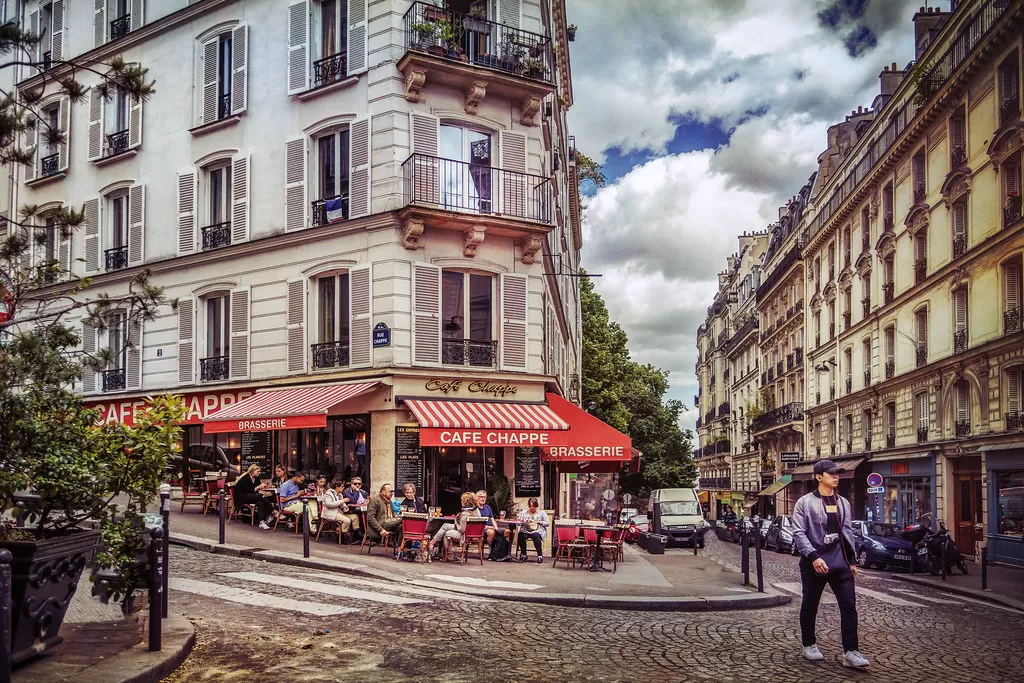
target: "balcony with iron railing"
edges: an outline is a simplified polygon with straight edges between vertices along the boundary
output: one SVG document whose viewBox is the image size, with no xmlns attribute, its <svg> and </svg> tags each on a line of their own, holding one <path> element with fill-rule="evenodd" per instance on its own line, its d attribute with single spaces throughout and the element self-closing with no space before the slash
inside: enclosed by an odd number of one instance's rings
<svg viewBox="0 0 1024 683">
<path fill-rule="evenodd" d="M 886 434 L 886 448 L 890 449 L 895 447 L 896 441 L 896 436 L 895 432 L 890 432 Z"/>
<path fill-rule="evenodd" d="M 313 62 L 313 68 L 312 87 L 316 88 L 331 84 L 341 80 L 346 77 L 347 71 L 347 53 L 338 53 L 320 59 Z"/>
<path fill-rule="evenodd" d="M 1022 327 L 1021 322 L 1021 307 L 1017 306 L 1008 310 L 1004 311 L 1003 316 L 1004 330 L 1004 334 L 1012 334 L 1021 331 Z"/>
<path fill-rule="evenodd" d="M 314 369 L 348 367 L 350 360 L 350 346 L 348 340 L 344 341 L 333 341 L 315 344 L 311 344 L 312 363 Z"/>
<path fill-rule="evenodd" d="M 955 436 L 958 438 L 969 436 L 971 432 L 971 425 L 969 421 L 965 420 L 957 420 L 955 423 Z"/>
<path fill-rule="evenodd" d="M 964 234 L 954 236 L 952 245 L 953 257 L 954 259 L 962 257 L 967 252 L 967 236 Z"/>
<path fill-rule="evenodd" d="M 965 328 L 960 330 L 956 330 L 953 337 L 954 345 L 954 354 L 964 353 L 968 348 L 969 340 L 968 329 Z"/>
<path fill-rule="evenodd" d="M 999 111 L 999 125 L 1004 126 L 1017 120 L 1020 116 L 1020 105 L 1019 90 L 1014 90 L 1000 102 Z"/>
<path fill-rule="evenodd" d="M 894 233 L 894 218 L 892 210 L 886 212 L 883 218 L 883 232 L 890 233 Z"/>
<path fill-rule="evenodd" d="M 121 246 L 105 250 L 105 271 L 113 271 L 126 268 L 128 264 L 128 246 Z"/>
<path fill-rule="evenodd" d="M 895 363 L 894 359 L 888 359 L 885 364 L 885 379 L 893 379 L 895 372 Z"/>
<path fill-rule="evenodd" d="M 230 367 L 229 356 L 218 356 L 200 359 L 200 381 L 219 381 L 228 379 Z"/>
<path fill-rule="evenodd" d="M 231 93 L 227 93 L 218 97 L 217 102 L 217 120 L 223 120 L 231 115 L 232 99 Z"/>
<path fill-rule="evenodd" d="M 751 432 L 759 432 L 787 425 L 791 423 L 803 421 L 804 412 L 804 406 L 802 402 L 793 402 L 767 411 L 751 420 L 750 426 Z"/>
<path fill-rule="evenodd" d="M 913 190 L 913 198 L 915 204 L 923 202 L 926 196 L 926 184 L 922 181 L 918 181 L 914 183 Z"/>
<path fill-rule="evenodd" d="M 39 175 L 41 178 L 56 175 L 59 171 L 59 154 L 55 153 L 41 158 L 39 160 Z"/>
<path fill-rule="evenodd" d="M 1008 227 L 1020 221 L 1022 213 L 1022 197 L 1018 194 L 1008 196 L 1004 205 L 1003 212 L 1003 223 L 1004 227 Z"/>
<path fill-rule="evenodd" d="M 954 145 L 951 151 L 951 169 L 957 169 L 965 166 L 967 161 L 966 144 L 961 142 L 961 143 Z"/>
<path fill-rule="evenodd" d="M 870 367 L 864 371 L 864 387 L 869 387 L 871 384 L 871 372 Z"/>
<path fill-rule="evenodd" d="M 125 368 L 123 368 L 102 371 L 102 390 L 105 392 L 125 390 L 126 386 Z"/>
<path fill-rule="evenodd" d="M 715 449 L 717 454 L 726 454 L 730 453 L 731 449 L 731 445 L 729 440 L 721 440 L 716 442 Z"/>
<path fill-rule="evenodd" d="M 442 340 L 442 364 L 447 365 L 453 365 L 478 368 L 494 368 L 497 364 L 497 341 L 489 340 L 457 339 L 447 338 Z"/>
<path fill-rule="evenodd" d="M 550 42 L 546 37 L 505 24 L 439 7 L 430 2 L 413 2 L 404 16 L 405 53 L 396 66 L 405 78 L 406 98 L 412 101 L 423 99 L 419 90 L 433 82 L 467 93 L 467 109 L 476 110 L 476 105 L 481 99 L 495 95 L 523 102 L 523 124 L 535 115 L 543 98 L 555 90 L 553 58 Z"/>
<path fill-rule="evenodd" d="M 1024 420 L 1022 414 L 1018 411 L 1011 411 L 1005 414 L 1005 427 L 1007 431 L 1019 431 L 1024 429 Z"/>
<path fill-rule="evenodd" d="M 348 193 L 323 199 L 313 201 L 311 206 L 312 210 L 312 223 L 313 227 L 317 227 L 338 221 L 347 220 L 349 217 L 349 209 L 350 205 Z"/>
<path fill-rule="evenodd" d="M 202 241 L 202 250 L 207 251 L 230 245 L 232 239 L 230 222 L 222 222 L 206 226 L 201 229 Z"/>
<path fill-rule="evenodd" d="M 927 345 L 919 343 L 916 349 L 916 366 L 921 367 L 927 364 L 928 352 Z"/>
<path fill-rule="evenodd" d="M 914 265 L 915 285 L 919 284 L 925 280 L 927 276 L 927 260 L 923 258 L 914 260 Z"/>
<path fill-rule="evenodd" d="M 719 405 L 717 411 L 717 417 L 721 418 L 724 417 L 728 417 L 730 412 L 730 402 L 724 402 Z"/>
<path fill-rule="evenodd" d="M 112 157 L 128 152 L 129 146 L 129 131 L 128 129 L 105 135 L 105 143 L 103 149 L 103 158 Z"/>
<path fill-rule="evenodd" d="M 923 443 L 928 441 L 928 436 L 929 428 L 926 426 L 922 426 L 917 428 L 917 443 Z"/>
<path fill-rule="evenodd" d="M 845 379 L 845 388 L 846 394 L 852 393 L 852 376 L 847 376 Z"/>
<path fill-rule="evenodd" d="M 894 282 L 890 281 L 882 284 L 884 304 L 888 304 L 892 302 L 894 295 Z"/>
<path fill-rule="evenodd" d="M 111 21 L 110 22 L 110 41 L 116 40 L 128 34 L 131 29 L 131 14 L 126 14 Z"/>
<path fill-rule="evenodd" d="M 698 480 L 699 487 L 702 489 L 721 490 L 731 490 L 731 477 L 703 477 Z"/>
</svg>

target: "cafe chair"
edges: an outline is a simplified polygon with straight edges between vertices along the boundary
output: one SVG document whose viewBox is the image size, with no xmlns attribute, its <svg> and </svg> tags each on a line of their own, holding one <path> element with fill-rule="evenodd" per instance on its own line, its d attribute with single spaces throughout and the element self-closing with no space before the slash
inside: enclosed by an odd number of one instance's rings
<svg viewBox="0 0 1024 683">
<path fill-rule="evenodd" d="M 284 510 L 279 503 L 278 508 L 278 514 L 274 523 L 273 531 L 276 532 L 280 523 L 284 519 L 289 518 L 294 524 L 295 528 L 294 532 L 297 536 L 301 531 L 302 520 L 300 519 L 301 513 L 289 512 Z"/>
<path fill-rule="evenodd" d="M 226 487 L 226 478 L 220 478 L 218 479 L 209 479 L 205 481 L 206 489 L 203 512 L 203 517 L 207 516 L 208 512 L 212 509 L 216 511 L 218 509 L 220 497 L 220 491 Z M 226 499 L 225 504 L 231 503 L 230 499 Z"/>
<path fill-rule="evenodd" d="M 342 523 L 337 519 L 327 519 L 322 517 L 318 519 L 318 524 L 315 541 L 319 542 L 320 536 L 323 532 L 336 534 L 338 538 L 338 544 L 341 546 L 343 539 Z"/>
<path fill-rule="evenodd" d="M 244 516 L 248 516 L 250 520 L 250 526 L 255 526 L 256 522 L 256 516 L 258 509 L 256 505 L 250 504 L 239 505 L 235 499 L 235 490 L 233 486 L 229 489 L 231 507 L 227 516 L 228 525 L 233 519 L 237 520 L 244 519 Z"/>
<path fill-rule="evenodd" d="M 180 512 L 182 513 L 187 505 L 197 505 L 202 506 L 205 510 L 207 492 L 206 492 L 203 480 L 195 480 L 190 477 L 183 477 L 181 482 L 182 490 L 182 498 Z"/>
<path fill-rule="evenodd" d="M 421 564 L 426 561 L 430 537 L 426 532 L 429 516 L 425 513 L 403 512 L 402 517 L 402 541 L 396 551 L 398 555 L 407 550 L 412 552 L 414 543 L 420 543 L 419 552 Z"/>
<path fill-rule="evenodd" d="M 601 559 L 610 559 L 613 563 L 613 574 L 617 569 L 617 562 L 623 560 L 623 546 L 626 529 L 620 525 L 616 525 L 613 530 L 609 539 L 603 540 L 600 547 L 601 555 Z"/>
<path fill-rule="evenodd" d="M 555 524 L 555 533 L 557 544 L 557 549 L 552 564 L 553 568 L 560 559 L 565 561 L 566 569 L 570 568 L 570 560 L 574 568 L 577 560 L 585 563 L 589 555 L 589 546 L 587 542 L 579 539 L 580 526 L 561 524 Z"/>
<path fill-rule="evenodd" d="M 362 529 L 363 535 L 358 554 L 362 554 L 363 548 L 366 547 L 368 556 L 370 554 L 373 546 L 378 545 L 382 547 L 386 555 L 389 546 L 393 537 L 392 533 L 385 537 L 377 536 L 377 541 L 370 538 L 372 531 L 368 526 Z"/>
<path fill-rule="evenodd" d="M 474 543 L 478 548 L 480 564 L 483 565 L 483 551 L 485 540 L 485 533 L 487 518 L 481 517 L 470 517 L 467 521 L 466 529 L 462 538 L 451 539 L 451 551 L 461 550 L 461 559 L 460 564 L 465 565 L 469 549 Z"/>
</svg>

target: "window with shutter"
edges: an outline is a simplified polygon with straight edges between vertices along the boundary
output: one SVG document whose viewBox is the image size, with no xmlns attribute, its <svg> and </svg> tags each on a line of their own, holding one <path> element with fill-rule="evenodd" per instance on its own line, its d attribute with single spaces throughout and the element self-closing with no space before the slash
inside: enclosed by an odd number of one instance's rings
<svg viewBox="0 0 1024 683">
<path fill-rule="evenodd" d="M 1007 372 L 1007 410 L 1011 413 L 1016 413 L 1019 421 L 1022 409 L 1021 400 L 1021 383 L 1024 372 L 1018 367 Z"/>
<path fill-rule="evenodd" d="M 916 320 L 917 344 L 919 348 L 927 345 L 928 337 L 927 312 L 925 310 L 917 311 Z"/>
<path fill-rule="evenodd" d="M 89 97 L 88 159 L 95 160 L 102 158 L 105 150 L 104 139 L 104 98 L 99 88 L 95 86 L 90 89 Z"/>
<path fill-rule="evenodd" d="M 525 174 L 527 170 L 526 137 L 522 134 L 503 131 L 499 135 L 499 144 L 501 152 L 501 178 L 502 188 L 500 213 L 507 216 L 526 218 L 532 217 L 528 203 L 528 179 Z"/>
<path fill-rule="evenodd" d="M 886 412 L 887 434 L 894 435 L 896 431 L 896 408 L 895 403 L 886 403 Z"/>
<path fill-rule="evenodd" d="M 128 266 L 141 265 L 144 261 L 144 246 L 145 230 L 144 226 L 145 212 L 145 185 L 134 185 L 129 189 L 128 198 L 127 261 Z"/>
<path fill-rule="evenodd" d="M 230 94 L 231 98 L 230 111 L 231 116 L 243 113 L 247 107 L 247 76 L 248 26 L 244 24 L 233 29 L 231 36 L 231 77 Z"/>
<path fill-rule="evenodd" d="M 101 248 L 101 208 L 102 204 L 99 198 L 93 198 L 84 202 L 84 222 L 85 226 L 84 233 L 85 271 L 86 275 L 94 274 L 100 272 L 101 266 L 100 260 Z"/>
<path fill-rule="evenodd" d="M 304 229 L 306 225 L 306 138 L 302 136 L 286 140 L 285 161 L 286 166 L 285 171 L 285 231 L 294 231 Z"/>
<path fill-rule="evenodd" d="M 496 356 L 493 342 L 495 335 L 494 278 L 489 275 L 450 270 L 444 270 L 442 274 L 441 305 L 442 339 L 442 363 L 466 366 L 485 367 L 495 367 Z"/>
<path fill-rule="evenodd" d="M 196 179 L 197 175 L 194 168 L 189 168 L 178 172 L 177 195 L 178 219 L 178 251 L 179 255 L 189 254 L 195 251 L 196 243 Z"/>
<path fill-rule="evenodd" d="M 306 297 L 305 281 L 301 279 L 289 280 L 287 286 L 287 365 L 289 373 L 304 373 L 306 369 L 305 301 Z M 313 346 L 313 368 L 317 369 L 317 345 Z M 334 337 L 327 339 L 320 337 L 319 342 L 336 341 Z M 335 353 L 336 364 L 340 364 L 337 360 L 337 349 L 334 349 Z"/>
<path fill-rule="evenodd" d="M 441 364 L 441 269 L 430 264 L 413 263 L 413 301 L 412 320 L 413 342 L 413 364 L 430 366 Z"/>
<path fill-rule="evenodd" d="M 202 83 L 197 107 L 197 125 L 208 124 L 245 111 L 247 106 L 247 75 L 248 25 L 242 24 L 203 40 L 199 45 L 197 82 Z"/>
<path fill-rule="evenodd" d="M 411 183 L 411 187 L 407 188 L 409 202 L 436 204 L 440 203 L 440 153 L 440 123 L 438 117 L 413 111 L 410 115 L 411 145 L 411 152 L 414 156 Z"/>
<path fill-rule="evenodd" d="M 1019 318 L 1021 302 L 1024 297 L 1022 290 L 1022 274 L 1021 259 L 1003 264 L 1004 313 L 1013 313 L 1017 315 L 1015 329 L 1006 331 L 1016 331 L 1020 329 L 1020 318 Z"/>
<path fill-rule="evenodd" d="M 368 0 L 348 0 L 348 29 L 346 49 L 347 57 L 347 74 L 354 75 L 366 71 L 368 58 L 368 40 L 367 36 L 368 16 Z"/>
<path fill-rule="evenodd" d="M 95 328 L 87 324 L 82 324 L 82 346 L 84 358 L 83 361 L 90 359 L 94 359 L 97 351 L 97 333 Z M 91 393 L 96 391 L 96 372 L 87 362 L 83 362 L 82 382 L 83 384 L 83 393 Z"/>
<path fill-rule="evenodd" d="M 967 232 L 967 207 L 966 202 L 961 201 L 956 203 L 953 208 L 954 228 L 954 237 L 958 237 L 965 236 Z"/>
<path fill-rule="evenodd" d="M 142 323 L 137 317 L 128 323 L 128 343 L 126 351 L 125 372 L 125 389 L 130 390 L 136 390 L 142 387 Z"/>
<path fill-rule="evenodd" d="M 502 274 L 500 299 L 501 303 L 501 368 L 505 370 L 517 371 L 526 371 L 528 351 L 528 276 L 515 274 Z"/>
<path fill-rule="evenodd" d="M 249 152 L 236 155 L 233 159 L 231 168 L 232 176 L 232 208 L 231 219 L 232 243 L 240 243 L 250 240 L 250 211 L 249 207 L 250 181 L 250 157 Z"/>
<path fill-rule="evenodd" d="M 969 395 L 969 388 L 966 382 L 961 382 L 957 384 L 956 395 L 956 422 L 963 423 L 968 421 L 969 411 L 968 397 Z"/>
<path fill-rule="evenodd" d="M 354 218 L 368 215 L 372 212 L 371 205 L 371 121 L 369 117 L 355 119 L 350 126 L 350 143 L 349 202 L 350 216 Z"/>
<path fill-rule="evenodd" d="M 288 7 L 288 95 L 295 94 L 305 91 L 309 86 L 309 16 L 310 12 L 308 0 L 292 1 Z"/>
<path fill-rule="evenodd" d="M 108 0 L 94 0 L 94 47 L 99 47 L 106 42 L 107 28 L 107 4 Z"/>
<path fill-rule="evenodd" d="M 250 291 L 248 287 L 243 287 L 231 291 L 230 310 L 230 326 L 231 334 L 229 355 L 230 359 L 230 379 L 244 379 L 249 377 L 250 325 Z"/>
<path fill-rule="evenodd" d="M 954 293 L 954 308 L 955 330 L 959 332 L 968 329 L 967 288 L 959 288 Z"/>
<path fill-rule="evenodd" d="M 930 422 L 930 414 L 929 395 L 926 393 L 920 393 L 917 397 L 917 406 L 916 406 L 918 421 L 918 430 L 927 430 Z"/>
<path fill-rule="evenodd" d="M 103 269 L 107 271 L 119 270 L 127 267 L 129 259 L 128 231 L 129 211 L 129 192 L 125 190 L 118 190 L 104 197 L 103 202 L 107 223 L 104 227 L 104 244 L 107 248 L 103 252 Z"/>
<path fill-rule="evenodd" d="M 143 100 L 136 97 L 129 97 L 128 137 L 128 149 L 136 149 L 141 145 L 142 135 L 143 109 Z"/>
<path fill-rule="evenodd" d="M 134 31 L 142 28 L 145 24 L 145 5 L 144 0 L 131 0 L 130 25 L 130 30 Z"/>
<path fill-rule="evenodd" d="M 350 186 L 350 166 L 349 156 L 351 148 L 348 128 L 339 130 L 333 130 L 319 135 L 315 138 L 313 146 L 313 158 L 314 170 L 310 180 L 313 184 L 314 196 L 319 198 L 313 203 L 312 227 L 349 219 Z"/>
<path fill-rule="evenodd" d="M 350 367 L 370 367 L 373 363 L 371 322 L 372 314 L 372 283 L 371 264 L 352 268 L 349 272 L 350 296 Z"/>
<path fill-rule="evenodd" d="M 70 111 L 71 101 L 69 97 L 62 97 L 58 105 L 58 129 L 61 134 L 61 139 L 57 146 L 57 151 L 58 157 L 56 170 L 59 172 L 64 172 L 68 171 L 69 157 L 70 133 Z"/>
<path fill-rule="evenodd" d="M 180 298 L 178 306 L 178 383 L 184 385 L 194 384 L 194 317 L 195 301 L 190 298 Z"/>
</svg>

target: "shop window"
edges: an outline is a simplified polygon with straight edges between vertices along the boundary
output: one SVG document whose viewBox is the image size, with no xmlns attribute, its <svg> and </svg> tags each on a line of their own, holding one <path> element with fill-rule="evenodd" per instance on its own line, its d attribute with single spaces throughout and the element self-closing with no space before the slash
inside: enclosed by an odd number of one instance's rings
<svg viewBox="0 0 1024 683">
<path fill-rule="evenodd" d="M 1019 538 L 1024 534 L 1024 470 L 996 472 L 996 492 L 998 533 Z"/>
<path fill-rule="evenodd" d="M 490 275 L 444 270 L 442 274 L 442 363 L 480 367 L 493 367 L 496 361 L 495 322 L 495 278 Z"/>
</svg>

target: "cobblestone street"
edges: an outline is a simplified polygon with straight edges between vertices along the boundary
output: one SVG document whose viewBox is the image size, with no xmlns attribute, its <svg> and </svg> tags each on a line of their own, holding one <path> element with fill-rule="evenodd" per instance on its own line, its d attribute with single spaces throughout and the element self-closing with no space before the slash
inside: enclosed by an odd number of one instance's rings
<svg viewBox="0 0 1024 683">
<path fill-rule="evenodd" d="M 799 658 L 798 598 L 790 606 L 764 610 L 709 613 L 664 613 L 565 608 L 481 599 L 417 587 L 301 569 L 175 548 L 172 552 L 172 610 L 192 618 L 200 629 L 197 649 L 171 680 L 235 680 L 256 672 L 277 680 L 328 681 L 355 676 L 362 680 L 504 681 L 509 680 L 730 680 L 827 681 L 869 679 L 910 681 L 939 680 L 991 682 L 1016 679 L 1024 660 L 1007 635 L 1024 629 L 1024 613 L 905 584 L 879 571 L 864 572 L 858 584 L 862 650 L 873 663 L 867 674 L 841 668 L 837 610 L 833 602 L 823 601 L 819 625 L 819 642 L 827 661 L 815 665 Z M 767 580 L 782 589 L 799 592 L 796 558 L 768 552 L 764 555 Z M 738 564 L 740 547 L 711 540 L 705 552 L 722 563 Z M 501 572 L 482 567 L 481 578 L 495 581 Z M 552 568 L 538 566 L 538 582 Z M 435 565 L 424 573 L 441 574 L 444 569 Z"/>
</svg>

